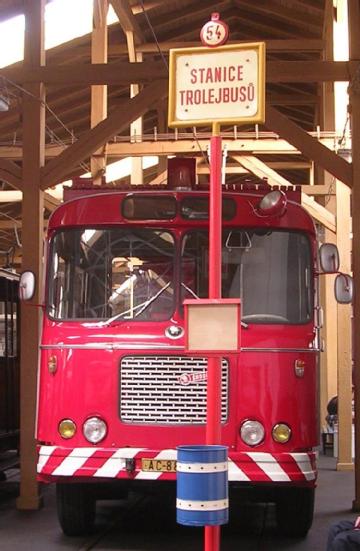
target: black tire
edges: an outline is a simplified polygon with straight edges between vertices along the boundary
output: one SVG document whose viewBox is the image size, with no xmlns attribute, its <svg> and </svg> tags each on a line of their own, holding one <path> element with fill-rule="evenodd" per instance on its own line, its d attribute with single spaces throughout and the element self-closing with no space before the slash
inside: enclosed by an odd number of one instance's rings
<svg viewBox="0 0 360 551">
<path fill-rule="evenodd" d="M 92 532 L 94 528 L 95 521 L 96 503 L 88 488 L 85 484 L 62 484 L 58 483 L 56 488 L 57 500 L 57 510 L 59 522 L 64 533 L 68 536 L 81 536 L 86 535 Z"/>
<path fill-rule="evenodd" d="M 313 521 L 315 488 L 290 488 L 283 491 L 276 502 L 276 514 L 278 531 L 283 535 L 294 537 L 305 537 L 311 526 Z"/>
</svg>

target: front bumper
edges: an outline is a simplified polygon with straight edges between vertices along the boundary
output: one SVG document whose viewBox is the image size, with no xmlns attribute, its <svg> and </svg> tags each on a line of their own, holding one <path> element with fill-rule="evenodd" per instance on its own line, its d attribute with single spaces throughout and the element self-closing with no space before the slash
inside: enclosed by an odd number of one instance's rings
<svg viewBox="0 0 360 551">
<path fill-rule="evenodd" d="M 104 481 L 117 479 L 134 480 L 176 480 L 176 472 L 162 472 L 156 471 L 156 460 L 176 460 L 177 454 L 175 449 L 154 450 L 146 448 L 100 448 L 96 447 L 68 448 L 57 446 L 39 446 L 37 472 L 39 481 L 46 482 L 52 482 L 69 478 L 80 481 L 87 479 Z M 234 482 L 302 484 L 313 486 L 317 476 L 315 452 L 273 454 L 261 452 L 236 452 L 230 451 L 228 461 L 228 476 L 229 482 Z M 154 471 L 142 471 L 142 458 L 154 460 Z"/>
</svg>

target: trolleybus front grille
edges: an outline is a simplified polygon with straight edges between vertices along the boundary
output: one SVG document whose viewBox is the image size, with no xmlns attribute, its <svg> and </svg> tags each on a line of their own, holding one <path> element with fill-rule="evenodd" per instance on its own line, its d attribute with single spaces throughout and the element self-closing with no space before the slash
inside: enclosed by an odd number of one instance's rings
<svg viewBox="0 0 360 551">
<path fill-rule="evenodd" d="M 206 424 L 206 384 L 207 362 L 205 358 L 195 358 L 183 356 L 127 356 L 121 359 L 120 374 L 120 418 L 123 423 L 151 424 Z M 229 384 L 228 361 L 222 358 L 222 378 L 221 405 L 222 423 L 226 422 L 228 415 L 228 394 Z"/>
</svg>

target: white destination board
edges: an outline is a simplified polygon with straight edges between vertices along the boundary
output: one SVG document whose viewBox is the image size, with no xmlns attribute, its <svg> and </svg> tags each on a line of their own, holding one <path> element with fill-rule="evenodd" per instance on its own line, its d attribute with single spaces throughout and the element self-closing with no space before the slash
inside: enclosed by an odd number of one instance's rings
<svg viewBox="0 0 360 551">
<path fill-rule="evenodd" d="M 169 97 L 169 126 L 177 126 L 204 124 L 211 122 L 232 122 L 250 121 L 259 122 L 263 120 L 264 112 L 264 71 L 263 50 L 258 43 L 249 47 L 239 46 L 224 46 L 211 51 L 207 48 L 172 50 L 170 60 L 171 64 L 170 75 L 171 79 Z"/>
</svg>

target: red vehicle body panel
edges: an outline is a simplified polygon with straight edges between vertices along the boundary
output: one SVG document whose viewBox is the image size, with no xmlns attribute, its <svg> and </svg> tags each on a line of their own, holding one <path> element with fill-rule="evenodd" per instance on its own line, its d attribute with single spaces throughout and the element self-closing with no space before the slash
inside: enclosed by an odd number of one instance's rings
<svg viewBox="0 0 360 551">
<path fill-rule="evenodd" d="M 165 335 L 165 330 L 170 324 L 184 326 L 183 317 L 177 309 L 171 320 L 157 322 L 121 321 L 108 325 L 85 321 L 59 321 L 50 319 L 45 311 L 42 332 L 38 403 L 37 439 L 39 443 L 38 479 L 49 483 L 69 476 L 74 480 L 108 480 L 116 478 L 139 479 L 174 479 L 175 473 L 145 473 L 141 467 L 141 458 L 176 458 L 176 446 L 184 444 L 202 444 L 205 440 L 205 425 L 152 425 L 122 422 L 119 403 L 120 367 L 122 358 L 129 356 L 185 356 L 184 337 L 174 340 Z M 222 443 L 229 447 L 229 480 L 254 484 L 265 483 L 314 485 L 316 477 L 315 454 L 312 449 L 318 445 L 318 366 L 314 324 L 312 320 L 307 324 L 289 325 L 253 324 L 242 331 L 240 353 L 226 355 L 229 365 L 228 417 L 222 428 Z M 63 204 L 51 216 L 48 229 L 49 241 L 57 230 L 69 227 L 91 227 L 127 225 L 169 228 L 177 237 L 191 228 L 208 228 L 208 222 L 203 220 L 185 220 L 178 215 L 171 221 L 158 220 L 128 221 L 122 217 L 120 204 L 126 193 L 111 193 L 98 196 L 89 196 Z M 238 200 L 237 217 L 222 224 L 228 226 L 280 228 L 305 231 L 311 243 L 314 275 L 316 263 L 316 244 L 313 221 L 300 205 L 289 201 L 287 211 L 282 217 L 259 218 L 254 212 L 260 193 L 223 193 Z M 245 419 L 256 419 L 264 425 L 266 436 L 262 443 L 253 448 L 244 444 L 239 435 L 239 427 Z M 92 446 L 84 437 L 81 428 L 84 420 L 96 415 L 107 421 L 108 431 L 104 441 Z M 276 443 L 271 436 L 272 426 L 285 421 L 292 429 L 292 436 L 286 444 Z M 74 438 L 65 441 L 57 431 L 61 419 L 72 419 L 78 428 Z M 167 192 L 177 197 L 207 196 L 206 192 Z M 297 361 L 304 362 L 303 377 L 296 376 L 294 366 Z M 56 373 L 49 372 L 48 359 L 55 356 L 57 361 Z M 132 469 L 126 469 L 126 457 L 135 460 Z"/>
</svg>

